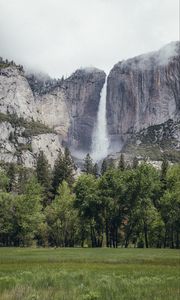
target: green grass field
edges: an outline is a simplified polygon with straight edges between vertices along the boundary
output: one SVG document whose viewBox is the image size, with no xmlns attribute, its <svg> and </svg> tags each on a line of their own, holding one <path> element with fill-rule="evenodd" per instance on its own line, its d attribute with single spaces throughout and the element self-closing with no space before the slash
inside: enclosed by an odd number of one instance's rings
<svg viewBox="0 0 180 300">
<path fill-rule="evenodd" d="M 180 295 L 179 291 L 180 285 L 180 258 L 178 250 L 160 249 L 79 249 L 45 249 L 23 248 L 0 248 L 0 300 L 28 300 L 32 299 L 47 300 L 53 299 L 74 300 L 80 299 L 85 300 L 93 300 L 97 299 L 108 300 L 115 300 L 119 299 L 126 300 L 130 299 L 134 300 L 139 299 L 143 300 L 147 299 L 151 300 L 155 299 L 172 300 L 180 299 Z"/>
</svg>

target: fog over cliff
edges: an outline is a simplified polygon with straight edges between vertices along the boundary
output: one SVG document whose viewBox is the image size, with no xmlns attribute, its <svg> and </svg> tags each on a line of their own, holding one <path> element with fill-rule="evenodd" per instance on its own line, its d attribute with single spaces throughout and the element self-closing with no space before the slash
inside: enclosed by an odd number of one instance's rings
<svg viewBox="0 0 180 300">
<path fill-rule="evenodd" d="M 90 1 L 86 0 L 37 0 L 15 0 L 0 0 L 0 55 L 28 67 L 47 73 L 53 77 L 69 76 L 75 70 L 87 66 L 94 66 L 108 73 L 111 68 L 117 61 L 125 59 L 151 51 L 157 50 L 164 45 L 173 40 L 178 40 L 179 36 L 178 28 L 179 20 L 179 15 L 178 0 L 125 0 L 94 0 Z"/>
</svg>

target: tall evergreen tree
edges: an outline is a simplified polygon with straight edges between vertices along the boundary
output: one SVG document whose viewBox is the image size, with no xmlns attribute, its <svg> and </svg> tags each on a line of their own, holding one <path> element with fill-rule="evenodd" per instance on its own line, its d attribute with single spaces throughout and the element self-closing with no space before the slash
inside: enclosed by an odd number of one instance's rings
<svg viewBox="0 0 180 300">
<path fill-rule="evenodd" d="M 49 186 L 50 177 L 50 173 L 49 166 L 47 159 L 43 152 L 44 151 L 40 151 L 40 152 L 37 159 L 36 170 L 37 177 L 38 181 L 41 185 L 45 187 Z"/>
<path fill-rule="evenodd" d="M 136 156 L 133 158 L 132 168 L 135 169 L 138 167 L 138 160 Z"/>
<path fill-rule="evenodd" d="M 108 170 L 112 170 L 115 169 L 115 164 L 113 159 L 110 159 L 108 162 L 107 168 Z"/>
<path fill-rule="evenodd" d="M 118 168 L 122 171 L 126 170 L 125 169 L 125 163 L 124 154 L 121 153 L 120 160 L 119 161 Z"/>
<path fill-rule="evenodd" d="M 38 154 L 36 169 L 37 179 L 39 183 L 40 183 L 43 188 L 43 200 L 45 207 L 47 204 L 47 203 L 51 197 L 51 192 L 50 194 L 51 186 L 51 179 L 50 168 L 46 157 L 43 152 L 44 151 L 40 151 L 39 156 Z"/>
<path fill-rule="evenodd" d="M 71 186 L 74 181 L 74 175 L 75 165 L 70 154 L 70 152 L 68 148 L 66 146 L 64 154 L 64 156 L 61 151 L 60 151 L 56 161 L 55 162 L 53 173 L 53 179 L 52 184 L 54 192 L 55 195 L 58 187 L 63 181 L 64 180 Z"/>
<path fill-rule="evenodd" d="M 106 172 L 108 168 L 107 163 L 108 162 L 104 159 L 101 166 L 101 175 L 102 175 Z"/>
<path fill-rule="evenodd" d="M 4 170 L 1 170 L 0 168 L 0 192 L 6 192 L 8 190 L 9 186 L 9 179 L 7 175 Z"/>
<path fill-rule="evenodd" d="M 85 158 L 84 161 L 84 172 L 87 174 L 93 174 L 93 162 L 91 157 L 89 153 L 88 153 Z"/>
<path fill-rule="evenodd" d="M 63 155 L 61 150 L 60 150 L 57 158 L 54 165 L 53 176 L 52 185 L 53 189 L 53 193 L 56 194 L 57 189 L 59 185 L 64 179 L 63 161 Z"/>
<path fill-rule="evenodd" d="M 98 172 L 99 168 L 97 163 L 95 163 L 93 167 L 93 175 L 97 178 L 99 175 L 99 170 Z"/>
<path fill-rule="evenodd" d="M 16 170 L 15 165 L 14 163 L 10 163 L 7 170 L 7 175 L 9 179 L 9 184 L 8 189 L 10 192 L 14 190 L 14 186 L 16 183 Z"/>
<path fill-rule="evenodd" d="M 168 160 L 164 157 L 162 162 L 161 169 L 161 182 L 164 183 L 162 184 L 166 186 L 167 177 L 167 173 L 169 164 L 168 165 Z"/>
<path fill-rule="evenodd" d="M 69 149 L 66 147 L 65 149 L 63 162 L 64 166 L 65 173 L 64 180 L 66 180 L 66 181 L 70 186 L 74 181 L 74 174 L 75 168 L 76 168 L 73 160 L 70 153 Z"/>
<path fill-rule="evenodd" d="M 16 177 L 17 175 L 16 185 L 14 185 L 14 189 L 13 189 L 16 193 L 21 194 L 25 193 L 24 192 L 24 187 L 27 183 L 29 179 L 30 176 L 32 176 L 32 171 L 30 171 L 26 168 L 21 165 L 18 166 L 17 174 Z"/>
</svg>

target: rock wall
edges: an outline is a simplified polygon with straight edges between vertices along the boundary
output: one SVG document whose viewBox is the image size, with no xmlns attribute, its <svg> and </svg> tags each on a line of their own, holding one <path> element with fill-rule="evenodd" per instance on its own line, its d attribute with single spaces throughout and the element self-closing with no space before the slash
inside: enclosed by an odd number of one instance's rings
<svg viewBox="0 0 180 300">
<path fill-rule="evenodd" d="M 29 120 L 33 118 L 35 120 L 37 119 L 37 115 L 35 103 L 33 94 L 31 89 L 25 77 L 24 76 L 24 72 L 19 70 L 16 66 L 8 66 L 10 67 L 0 69 L 0 112 L 7 114 L 7 113 L 12 114 L 16 113 L 20 117 L 25 118 Z"/>
<path fill-rule="evenodd" d="M 67 102 L 71 118 L 70 122 L 71 122 L 68 134 L 68 142 L 71 148 L 75 149 L 88 152 L 91 150 L 92 138 L 93 129 L 96 122 L 101 90 L 104 84 L 106 75 L 105 72 L 95 69 L 87 68 L 89 69 L 84 69 L 78 70 L 64 82 L 63 86 L 66 92 L 67 98 Z"/>
<path fill-rule="evenodd" d="M 61 88 L 55 88 L 54 90 L 49 93 L 42 95 L 40 95 L 36 94 L 35 99 L 36 109 L 37 107 L 38 118 L 42 123 L 47 125 L 52 128 L 54 128 L 56 132 L 60 135 L 63 140 L 67 140 L 68 133 L 70 125 L 70 114 L 68 110 L 66 96 L 63 89 Z"/>
<path fill-rule="evenodd" d="M 180 100 L 179 71 L 180 73 L 179 63 L 180 55 L 179 50 L 180 44 L 177 42 L 173 42 L 158 51 L 140 56 L 120 62 L 113 67 L 108 77 L 107 90 L 107 113 L 108 131 L 111 137 L 116 137 L 120 140 L 126 140 L 127 134 L 138 131 L 149 126 L 162 123 L 170 119 L 175 119 L 179 117 L 180 107 Z"/>
<path fill-rule="evenodd" d="M 36 160 L 38 155 L 40 151 L 43 151 L 47 158 L 50 166 L 53 167 L 55 161 L 57 157 L 59 150 L 63 151 L 61 140 L 57 134 L 53 133 L 49 133 L 34 135 L 28 137 L 24 137 L 23 133 L 26 128 L 19 126 L 12 126 L 12 124 L 8 122 L 0 122 L 0 160 L 10 163 L 12 162 L 17 164 L 19 163 L 24 165 L 29 168 L 34 168 L 36 164 Z"/>
<path fill-rule="evenodd" d="M 26 74 L 22 68 L 10 63 L 1 63 L 0 68 L 0 159 L 7 161 L 22 162 L 28 166 L 33 166 L 39 151 L 44 150 L 52 166 L 59 150 L 65 144 L 69 146 L 72 152 L 76 153 L 80 151 L 86 153 L 91 151 L 93 129 L 96 123 L 101 91 L 105 81 L 105 72 L 94 68 L 79 69 L 67 79 L 62 78 L 58 80 L 52 79 L 46 75 L 40 74 L 39 79 L 37 74 Z M 177 122 L 180 118 L 180 42 L 173 42 L 158 51 L 140 56 L 117 63 L 110 72 L 107 83 L 107 114 L 108 130 L 111 141 L 111 151 L 116 152 L 116 142 L 118 150 L 131 135 L 151 126 L 165 122 L 170 119 Z M 25 130 L 24 125 L 12 121 L 14 119 L 7 116 L 14 116 L 24 119 L 28 122 L 39 122 L 44 125 L 37 130 L 31 130 L 32 134 L 27 137 L 22 134 Z M 43 126 L 48 126 L 50 130 L 43 128 Z"/>
<path fill-rule="evenodd" d="M 75 150 L 82 149 L 90 151 L 93 128 L 96 120 L 101 90 L 105 80 L 105 73 L 97 69 L 84 69 L 78 70 L 68 78 L 54 81 L 46 80 L 46 86 L 41 80 L 37 80 L 33 75 L 33 82 L 30 75 L 26 76 L 23 70 L 14 65 L 10 65 L 0 69 L 0 109 L 3 119 L 0 118 L 0 159 L 9 162 L 17 162 L 19 160 L 29 167 L 33 167 L 37 156 L 40 150 L 44 151 L 51 165 L 53 165 L 58 150 L 65 144 Z M 34 133 L 27 139 L 23 137 L 22 132 L 26 129 L 22 126 L 18 127 L 16 123 L 17 118 L 23 118 L 28 122 L 37 121 L 53 129 L 53 136 L 49 133 L 45 135 Z M 15 116 L 16 121 L 6 122 L 11 115 Z M 12 140 L 11 137 L 15 135 L 16 138 Z"/>
</svg>

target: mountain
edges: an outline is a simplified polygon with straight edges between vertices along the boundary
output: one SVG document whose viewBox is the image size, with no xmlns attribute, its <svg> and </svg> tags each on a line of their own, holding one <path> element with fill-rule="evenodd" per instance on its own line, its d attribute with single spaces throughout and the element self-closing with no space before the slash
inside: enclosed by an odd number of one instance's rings
<svg viewBox="0 0 180 300">
<path fill-rule="evenodd" d="M 147 144 L 153 140 L 162 154 L 166 148 L 165 143 L 169 137 L 168 149 L 172 148 L 173 151 L 179 151 L 179 128 L 180 112 L 180 42 L 173 42 L 161 48 L 159 51 L 142 55 L 117 63 L 113 68 L 108 76 L 107 93 L 107 114 L 108 130 L 111 140 L 111 144 L 116 143 L 116 150 L 121 147 L 123 152 L 135 155 L 145 155 L 146 149 L 151 146 Z M 167 139 L 168 129 L 167 124 L 171 124 L 171 133 Z M 161 135 L 156 133 L 161 130 Z M 172 127 L 174 130 L 172 139 Z M 144 137 L 146 135 L 146 144 Z M 180 156 L 177 153 L 176 158 Z M 154 151 L 154 148 L 149 154 Z M 144 148 L 143 154 L 142 147 Z M 150 155 L 154 157 L 156 155 Z"/>
<path fill-rule="evenodd" d="M 44 151 L 52 166 L 57 156 L 58 150 L 63 148 L 62 145 L 67 145 L 71 148 L 76 149 L 80 149 L 86 151 L 90 151 L 92 139 L 92 133 L 96 119 L 101 91 L 105 80 L 105 72 L 94 68 L 82 69 L 78 70 L 67 79 L 55 80 L 41 74 L 26 74 L 22 68 L 12 63 L 1 61 L 0 64 L 0 159 L 9 162 L 21 162 L 29 167 L 33 167 L 36 162 L 36 157 L 40 150 Z"/>
<path fill-rule="evenodd" d="M 180 70 L 179 66 L 180 60 L 180 46 L 179 42 L 174 42 L 167 45 L 158 51 L 143 55 L 120 62 L 113 67 L 108 77 L 107 94 L 107 111 L 108 129 L 110 135 L 117 135 L 126 140 L 126 134 L 138 131 L 149 126 L 165 122 L 169 119 L 174 119 L 179 117 L 180 111 L 180 93 L 179 78 Z"/>
<path fill-rule="evenodd" d="M 68 145 L 73 152 L 81 151 L 86 153 L 91 151 L 93 130 L 96 123 L 101 91 L 104 84 L 106 75 L 104 71 L 94 68 L 78 69 L 69 78 L 53 79 L 43 73 L 28 73 L 24 71 L 22 66 L 18 66 L 13 62 L 3 61 L 0 57 L 0 160 L 8 162 L 22 163 L 29 167 L 33 167 L 36 162 L 36 158 L 40 150 L 43 150 L 52 166 L 59 150 Z M 179 132 L 180 108 L 180 89 L 179 84 L 180 42 L 174 42 L 167 45 L 158 51 L 146 54 L 117 63 L 111 70 L 107 80 L 107 126 L 111 147 L 111 152 L 119 152 L 120 150 L 129 155 L 146 155 L 148 150 L 154 145 L 158 148 L 157 155 L 159 160 L 159 153 L 168 153 L 168 157 L 176 162 L 179 158 L 180 137 Z M 149 150 L 150 157 L 154 150 Z"/>
</svg>

